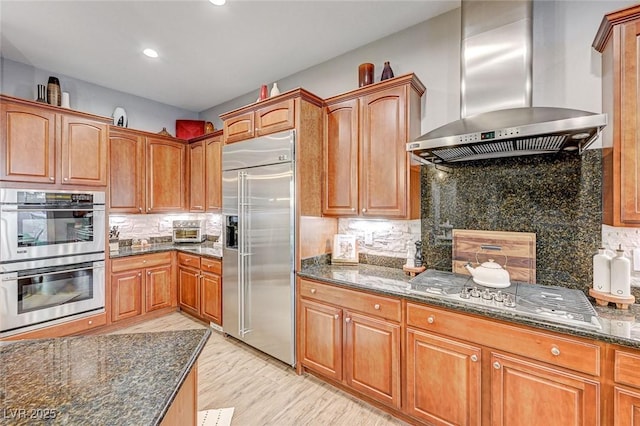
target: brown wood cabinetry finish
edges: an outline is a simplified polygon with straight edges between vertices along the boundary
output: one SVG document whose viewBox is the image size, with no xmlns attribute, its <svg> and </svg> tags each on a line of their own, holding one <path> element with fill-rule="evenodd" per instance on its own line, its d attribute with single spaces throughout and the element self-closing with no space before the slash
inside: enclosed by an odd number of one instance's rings
<svg viewBox="0 0 640 426">
<path fill-rule="evenodd" d="M 0 99 L 2 118 L 0 122 L 0 147 L 2 154 L 0 165 L 0 180 L 6 181 L 51 184 L 61 188 L 76 185 L 102 187 L 107 185 L 107 147 L 108 133 L 107 118 L 80 113 L 2 95 Z"/>
<path fill-rule="evenodd" d="M 587 379 L 560 369 L 545 366 L 494 352 L 491 357 L 491 411 L 492 425 L 525 426 L 536 424 L 575 425 L 589 426 L 599 423 L 600 415 L 600 385 L 598 381 Z"/>
<path fill-rule="evenodd" d="M 176 307 L 177 301 L 172 255 L 170 252 L 127 257 L 111 260 L 111 321 L 115 322 L 139 316 L 163 309 L 169 310 Z"/>
<path fill-rule="evenodd" d="M 137 133 L 111 127 L 109 133 L 109 162 L 110 178 L 109 193 L 110 213 L 143 213 L 145 209 L 144 193 L 145 173 L 145 138 Z"/>
<path fill-rule="evenodd" d="M 406 368 L 407 414 L 436 425 L 481 425 L 481 348 L 437 335 L 407 328 Z"/>
<path fill-rule="evenodd" d="M 302 366 L 334 380 L 344 383 L 347 387 L 386 405 L 397 408 L 401 408 L 400 358 L 401 342 L 400 311 L 399 300 L 340 288 L 307 280 L 299 279 L 300 299 L 298 318 L 299 322 L 299 358 Z M 397 321 L 391 321 L 386 318 L 397 318 Z"/>
<path fill-rule="evenodd" d="M 52 111 L 39 108 L 35 106 L 18 104 L 2 100 L 1 105 L 2 119 L 0 123 L 1 134 L 0 139 L 0 148 L 4 158 L 0 162 L 0 179 L 7 181 L 48 183 L 55 183 L 56 179 L 55 161 L 56 155 L 56 114 Z"/>
<path fill-rule="evenodd" d="M 276 103 L 263 108 L 258 109 L 255 113 L 255 136 L 261 136 L 285 130 L 292 129 L 294 126 L 294 99 L 286 99 L 281 102 Z"/>
<path fill-rule="evenodd" d="M 409 74 L 328 99 L 325 111 L 323 214 L 331 216 L 353 216 L 403 218 L 419 218 L 419 201 L 420 194 L 419 167 L 412 164 L 405 144 L 420 133 L 420 98 L 426 89 L 414 74 Z"/>
<path fill-rule="evenodd" d="M 636 5 L 627 9 L 608 14 L 603 19 L 593 44 L 594 48 L 602 53 L 602 76 L 603 112 L 607 112 L 609 124 L 603 132 L 603 223 L 614 226 L 640 226 L 640 155 L 640 6 Z"/>
<path fill-rule="evenodd" d="M 147 179 L 146 198 L 146 213 L 171 212 L 178 212 L 186 209 L 186 153 L 186 143 L 175 140 L 147 137 L 146 147 L 147 151 L 146 175 Z"/>
<path fill-rule="evenodd" d="M 618 386 L 614 386 L 614 406 L 616 410 L 613 425 L 616 426 L 640 426 L 640 391 L 630 389 Z"/>
<path fill-rule="evenodd" d="M 196 256 L 184 253 L 178 253 L 178 260 L 179 267 L 178 280 L 179 305 L 182 310 L 201 319 L 222 325 L 222 281 L 221 277 L 222 269 L 221 261 L 204 257 Z"/>
<path fill-rule="evenodd" d="M 254 112 L 250 111 L 230 118 L 224 119 L 223 130 L 225 143 L 231 143 L 253 138 L 255 135 Z"/>
<path fill-rule="evenodd" d="M 219 131 L 205 137 L 200 137 L 190 143 L 189 148 L 189 210 L 194 212 L 215 211 L 219 211 L 222 206 L 222 131 Z"/>
</svg>

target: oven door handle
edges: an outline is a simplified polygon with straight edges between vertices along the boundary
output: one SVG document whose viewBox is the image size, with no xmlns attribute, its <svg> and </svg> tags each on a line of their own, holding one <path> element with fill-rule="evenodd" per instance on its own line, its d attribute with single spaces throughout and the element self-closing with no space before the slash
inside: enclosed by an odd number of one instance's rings
<svg viewBox="0 0 640 426">
<path fill-rule="evenodd" d="M 55 212 L 74 211 L 104 211 L 104 209 L 92 207 L 93 208 L 64 208 L 58 209 L 36 208 L 8 209 L 2 208 L 0 211 L 5 212 L 11 213 L 28 212 L 32 212 L 51 211 Z"/>
<path fill-rule="evenodd" d="M 100 268 L 104 268 L 104 266 L 93 266 L 89 267 L 73 269 L 63 269 L 56 271 L 41 273 L 32 275 L 24 276 L 19 276 L 11 278 L 3 278 L 2 281 L 6 281 L 32 278 L 44 276 L 70 272 L 75 272 L 79 271 L 96 269 Z"/>
</svg>

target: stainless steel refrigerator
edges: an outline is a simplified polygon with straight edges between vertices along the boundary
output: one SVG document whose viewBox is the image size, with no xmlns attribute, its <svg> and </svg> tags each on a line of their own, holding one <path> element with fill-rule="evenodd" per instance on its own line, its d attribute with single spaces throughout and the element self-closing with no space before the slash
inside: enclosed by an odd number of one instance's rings
<svg viewBox="0 0 640 426">
<path fill-rule="evenodd" d="M 222 156 L 223 270 L 223 331 L 272 356 L 293 366 L 295 362 L 295 334 L 294 330 L 295 302 L 295 267 L 295 160 L 294 155 L 295 131 L 288 131 L 223 146 Z"/>
</svg>

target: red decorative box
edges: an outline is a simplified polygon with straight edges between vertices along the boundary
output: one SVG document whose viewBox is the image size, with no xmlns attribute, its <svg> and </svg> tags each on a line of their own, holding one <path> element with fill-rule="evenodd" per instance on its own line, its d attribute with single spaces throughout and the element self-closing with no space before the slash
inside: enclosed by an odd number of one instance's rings
<svg viewBox="0 0 640 426">
<path fill-rule="evenodd" d="M 186 140 L 200 136 L 204 134 L 205 126 L 205 121 L 197 120 L 176 120 L 176 137 L 182 139 Z"/>
</svg>

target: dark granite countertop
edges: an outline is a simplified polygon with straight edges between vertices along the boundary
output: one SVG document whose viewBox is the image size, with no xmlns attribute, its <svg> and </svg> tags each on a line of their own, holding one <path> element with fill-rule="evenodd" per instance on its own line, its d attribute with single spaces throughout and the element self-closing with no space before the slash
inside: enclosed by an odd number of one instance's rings
<svg viewBox="0 0 640 426">
<path fill-rule="evenodd" d="M 164 244 L 151 244 L 144 246 L 131 247 L 131 246 L 120 247 L 119 250 L 109 252 L 109 258 L 118 258 L 146 254 L 162 252 L 175 250 L 187 253 L 205 256 L 218 259 L 218 260 L 222 259 L 222 246 L 203 243 L 205 244 L 177 244 L 168 243 Z"/>
<path fill-rule="evenodd" d="M 39 424 L 100 425 L 155 425 L 160 423 L 211 334 L 209 329 L 132 334 L 101 335 L 0 342 L 0 424 L 21 425 Z"/>
<path fill-rule="evenodd" d="M 524 317 L 508 312 L 491 310 L 477 305 L 468 304 L 461 300 L 446 299 L 436 295 L 411 293 L 406 290 L 407 284 L 411 278 L 399 269 L 363 264 L 348 266 L 329 265 L 310 265 L 297 273 L 300 277 L 313 279 L 345 287 L 372 291 L 380 294 L 401 297 L 407 300 L 419 302 L 492 318 L 513 322 L 548 330 L 636 348 L 640 350 L 640 307 L 636 304 L 632 305 L 629 310 L 619 310 L 612 307 L 595 307 L 598 314 L 598 320 L 602 326 L 602 330 L 596 330 L 566 325 L 549 320 L 547 321 Z"/>
</svg>

